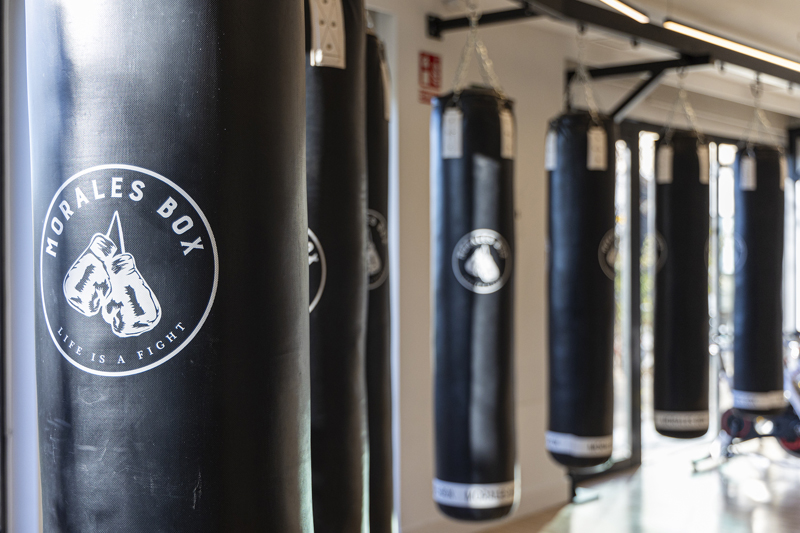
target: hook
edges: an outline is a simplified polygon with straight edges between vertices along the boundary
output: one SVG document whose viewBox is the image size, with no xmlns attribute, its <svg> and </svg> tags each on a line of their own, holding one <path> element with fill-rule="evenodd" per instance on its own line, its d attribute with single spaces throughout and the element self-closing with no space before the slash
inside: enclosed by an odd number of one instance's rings
<svg viewBox="0 0 800 533">
<path fill-rule="evenodd" d="M 763 93 L 763 88 L 760 76 L 760 73 L 757 73 L 754 83 L 751 86 L 751 93 L 757 103 Z"/>
</svg>

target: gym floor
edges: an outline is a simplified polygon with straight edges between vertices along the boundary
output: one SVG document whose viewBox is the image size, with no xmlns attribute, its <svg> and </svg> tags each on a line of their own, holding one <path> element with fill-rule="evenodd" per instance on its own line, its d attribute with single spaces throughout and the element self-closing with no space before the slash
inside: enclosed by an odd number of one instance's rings
<svg viewBox="0 0 800 533">
<path fill-rule="evenodd" d="M 708 452 L 709 443 L 677 449 L 667 457 L 661 456 L 645 462 L 641 468 L 620 474 L 611 479 L 581 490 L 580 497 L 589 501 L 579 504 L 571 504 L 486 530 L 485 533 L 780 533 L 800 532 L 800 460 L 784 453 L 774 441 L 765 438 L 762 443 L 754 442 L 739 448 L 740 455 L 717 467 L 712 459 L 702 464 L 699 473 L 692 473 L 692 460 L 702 457 Z"/>
</svg>

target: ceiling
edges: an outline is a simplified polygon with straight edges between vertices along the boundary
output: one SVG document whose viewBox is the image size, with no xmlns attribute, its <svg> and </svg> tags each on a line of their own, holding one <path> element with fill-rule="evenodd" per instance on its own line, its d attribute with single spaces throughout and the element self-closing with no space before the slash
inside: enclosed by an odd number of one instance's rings
<svg viewBox="0 0 800 533">
<path fill-rule="evenodd" d="M 698 28 L 796 60 L 800 60 L 800 22 L 798 0 L 758 0 L 756 9 L 754 0 L 630 0 L 630 4 L 646 12 L 654 23 L 659 24 L 667 17 Z M 718 66 L 708 66 L 692 69 L 684 84 L 690 91 L 749 105 L 753 103 L 751 89 L 755 76 L 754 72 L 726 64 L 722 72 Z M 591 30 L 586 34 L 589 42 L 587 62 L 594 66 L 652 61 L 676 57 L 674 53 L 654 46 L 636 45 L 629 39 L 600 30 Z M 800 117 L 800 87 L 792 88 L 786 81 L 762 76 L 764 84 L 763 108 L 792 117 Z M 546 17 L 538 17 L 520 23 L 547 31 L 570 35 L 576 35 L 575 24 L 555 21 Z M 479 8 L 484 11 L 501 10 L 517 7 L 518 3 L 511 0 L 477 0 Z M 447 17 L 465 13 L 463 0 L 441 0 Z M 677 74 L 671 73 L 666 76 L 661 84 L 678 86 Z M 590 3 L 607 7 L 598 0 L 582 0 Z M 576 59 L 578 49 L 575 45 L 572 56 Z"/>
<path fill-rule="evenodd" d="M 800 59 L 800 20 L 797 0 L 636 0 L 632 3 L 647 12 L 656 22 L 661 22 L 666 18 L 671 18 L 699 28 L 707 30 L 743 43 L 753 45 L 795 60 Z"/>
<path fill-rule="evenodd" d="M 797 0 L 712 0 L 625 0 L 631 5 L 647 13 L 655 23 L 660 24 L 665 18 L 671 18 L 702 29 L 710 30 L 723 36 L 773 52 L 800 61 L 800 20 Z M 519 4 L 512 0 L 476 0 L 481 10 L 507 9 L 515 7 Z M 465 13 L 463 0 L 441 0 L 447 11 Z M 588 3 L 607 7 L 598 0 L 582 0 Z"/>
</svg>

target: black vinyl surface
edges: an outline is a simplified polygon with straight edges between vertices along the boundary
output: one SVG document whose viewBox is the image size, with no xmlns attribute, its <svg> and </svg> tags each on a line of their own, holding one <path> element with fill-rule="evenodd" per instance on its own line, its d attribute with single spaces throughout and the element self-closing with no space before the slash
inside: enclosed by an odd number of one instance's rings
<svg viewBox="0 0 800 533">
<path fill-rule="evenodd" d="M 436 476 L 439 480 L 463 484 L 494 484 L 514 482 L 516 457 L 514 418 L 513 363 L 514 232 L 513 159 L 502 157 L 501 111 L 511 112 L 513 103 L 486 89 L 473 88 L 464 91 L 456 103 L 453 93 L 433 99 L 432 125 L 433 191 L 433 221 L 435 324 L 435 412 Z M 456 106 L 463 112 L 463 153 L 461 158 L 443 159 L 442 132 L 443 113 Z M 466 520 L 483 520 L 502 517 L 510 513 L 512 505 L 481 509 L 439 504 L 439 508 L 449 516 Z"/>
<path fill-rule="evenodd" d="M 304 180 L 303 9 L 293 0 L 219 2 L 205 1 L 102 0 L 91 3 L 26 0 L 36 268 L 36 350 L 41 478 L 44 532 L 123 533 L 258 531 L 281 533 L 312 531 L 308 343 L 307 215 Z"/>
<path fill-rule="evenodd" d="M 366 34 L 363 0 L 343 0 L 346 61 L 346 69 L 312 66 L 306 60 L 307 172 L 309 228 L 315 233 L 325 254 L 327 267 L 325 288 L 317 305 L 311 313 L 311 382 L 313 499 L 315 531 L 319 533 L 361 533 L 363 522 L 368 519 L 366 492 L 368 488 L 366 362 L 367 260 L 366 75 Z"/>
<path fill-rule="evenodd" d="M 750 155 L 755 157 L 756 171 L 756 190 L 742 190 L 742 159 L 748 153 L 745 149 L 738 152 L 735 167 L 735 210 L 736 258 L 734 320 L 734 391 L 765 393 L 783 390 L 782 285 L 783 278 L 784 194 L 781 184 L 780 154 L 776 148 L 755 145 Z M 777 406 L 773 408 L 741 409 L 756 414 L 778 414 L 785 409 Z"/>
<path fill-rule="evenodd" d="M 601 116 L 607 139 L 607 170 L 587 170 L 587 135 L 592 122 L 589 113 L 576 112 L 559 116 L 550 127 L 555 132 L 557 149 L 554 168 L 549 176 L 549 252 L 548 256 L 549 326 L 549 432 L 582 437 L 606 437 L 612 435 L 613 419 L 614 260 L 616 256 L 614 241 L 615 215 L 615 159 L 613 122 Z M 555 460 L 565 465 L 579 467 L 601 464 L 611 457 L 610 451 L 606 456 L 578 456 L 567 453 L 551 453 Z"/>
<path fill-rule="evenodd" d="M 709 329 L 708 296 L 709 182 L 701 183 L 697 138 L 693 134 L 676 132 L 672 139 L 672 183 L 656 183 L 656 228 L 658 236 L 655 287 L 654 336 L 654 407 L 656 412 L 677 413 L 693 413 L 695 417 L 709 410 Z M 680 438 L 691 438 L 703 436 L 708 430 L 707 420 L 704 429 L 698 426 L 680 429 L 680 421 L 687 422 L 678 415 L 668 415 L 662 426 L 656 419 L 656 429 L 664 435 Z"/>
<path fill-rule="evenodd" d="M 394 510 L 392 447 L 392 391 L 390 354 L 391 336 L 388 230 L 389 154 L 389 125 L 386 105 L 391 89 L 385 85 L 385 53 L 383 44 L 374 34 L 367 34 L 366 62 L 367 84 L 367 146 L 368 178 L 368 272 L 369 286 L 366 365 L 367 385 L 370 471 L 369 482 L 370 533 L 391 533 Z"/>
</svg>

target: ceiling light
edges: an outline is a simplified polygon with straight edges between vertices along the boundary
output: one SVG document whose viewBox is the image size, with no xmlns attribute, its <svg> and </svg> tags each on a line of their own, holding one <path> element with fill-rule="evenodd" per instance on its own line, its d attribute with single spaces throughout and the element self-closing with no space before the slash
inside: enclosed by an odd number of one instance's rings
<svg viewBox="0 0 800 533">
<path fill-rule="evenodd" d="M 627 16 L 642 24 L 648 24 L 650 21 L 649 17 L 645 14 L 618 0 L 601 0 L 602 2 Z"/>
<path fill-rule="evenodd" d="M 673 21 L 668 20 L 663 23 L 663 27 L 667 29 L 711 44 L 767 62 L 795 71 L 800 72 L 800 63 L 745 45 L 687 26 Z"/>
</svg>

